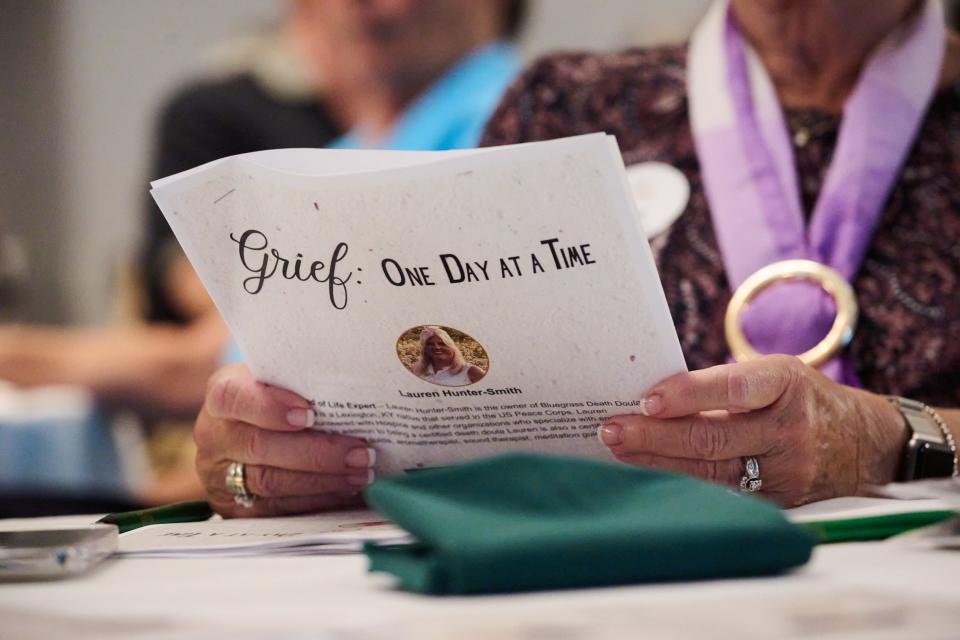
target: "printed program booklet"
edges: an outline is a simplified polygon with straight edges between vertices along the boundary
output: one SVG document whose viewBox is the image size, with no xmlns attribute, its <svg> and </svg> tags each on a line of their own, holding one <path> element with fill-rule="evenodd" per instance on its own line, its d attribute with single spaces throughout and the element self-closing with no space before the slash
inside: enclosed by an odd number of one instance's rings
<svg viewBox="0 0 960 640">
<path fill-rule="evenodd" d="M 314 404 L 320 429 L 363 437 L 378 450 L 377 471 L 387 473 L 429 467 L 510 450 L 527 450 L 612 458 L 595 434 L 607 416 L 638 412 L 643 393 L 658 380 L 687 369 L 615 140 L 601 133 L 558 140 L 466 151 L 414 152 L 296 149 L 266 151 L 227 158 L 152 183 L 152 193 L 228 325 L 253 374 L 261 381 L 293 390 Z"/>
</svg>

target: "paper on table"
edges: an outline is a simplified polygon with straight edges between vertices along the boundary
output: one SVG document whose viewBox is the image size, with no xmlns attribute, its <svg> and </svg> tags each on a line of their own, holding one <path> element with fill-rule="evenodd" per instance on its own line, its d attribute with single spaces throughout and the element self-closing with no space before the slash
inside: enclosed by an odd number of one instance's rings
<svg viewBox="0 0 960 640">
<path fill-rule="evenodd" d="M 407 542 L 411 539 L 407 533 L 372 511 L 356 510 L 296 517 L 235 519 L 228 520 L 218 519 L 200 522 L 148 525 L 120 535 L 118 554 L 127 556 L 150 557 L 193 556 L 197 555 L 230 557 L 250 555 L 316 553 L 342 553 L 359 551 L 365 541 L 392 542 Z"/>
<path fill-rule="evenodd" d="M 877 489 L 880 494 L 890 498 L 905 500 L 930 499 L 938 499 L 960 511 L 960 478 L 939 478 L 910 482 L 889 484 Z"/>
<path fill-rule="evenodd" d="M 511 450 L 532 450 L 613 459 L 595 437 L 598 425 L 609 415 L 638 412 L 643 393 L 657 381 L 686 368 L 652 257 L 627 184 L 621 157 L 612 138 L 596 135 L 464 152 L 419 152 L 279 150 L 222 160 L 154 183 L 153 194 L 229 326 L 257 379 L 294 390 L 314 403 L 319 428 L 366 438 L 377 450 L 377 472 L 388 473 L 434 466 Z M 484 378 L 471 384 L 465 367 L 413 373 L 412 363 L 420 354 L 419 329 L 430 324 L 447 327 Z"/>
<path fill-rule="evenodd" d="M 797 523 L 824 522 L 862 518 L 948 510 L 952 508 L 950 504 L 940 499 L 901 500 L 897 499 L 861 497 L 843 497 L 812 503 L 784 511 L 790 521 Z"/>
</svg>

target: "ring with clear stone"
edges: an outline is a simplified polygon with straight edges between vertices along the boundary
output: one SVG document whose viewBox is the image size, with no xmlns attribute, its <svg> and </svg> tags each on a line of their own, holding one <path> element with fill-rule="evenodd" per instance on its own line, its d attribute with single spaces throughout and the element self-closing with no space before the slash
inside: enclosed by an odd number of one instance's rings
<svg viewBox="0 0 960 640">
<path fill-rule="evenodd" d="M 255 497 L 246 486 L 245 471 L 244 463 L 232 462 L 228 465 L 225 477 L 225 486 L 233 496 L 235 503 L 244 508 L 248 509 L 254 506 Z"/>
<path fill-rule="evenodd" d="M 762 486 L 762 482 L 760 475 L 759 463 L 756 457 L 750 456 L 744 458 L 745 471 L 740 481 L 740 492 L 753 493 L 759 491 Z"/>
</svg>

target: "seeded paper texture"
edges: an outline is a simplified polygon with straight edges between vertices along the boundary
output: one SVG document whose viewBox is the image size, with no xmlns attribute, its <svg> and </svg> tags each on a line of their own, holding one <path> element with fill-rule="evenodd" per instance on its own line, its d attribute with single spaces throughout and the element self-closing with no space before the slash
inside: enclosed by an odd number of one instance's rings
<svg viewBox="0 0 960 640">
<path fill-rule="evenodd" d="M 509 450 L 534 450 L 609 458 L 611 454 L 595 439 L 598 426 L 606 416 L 639 411 L 639 400 L 652 383 L 686 369 L 654 264 L 626 184 L 622 162 L 612 138 L 598 134 L 470 152 L 402 154 L 357 151 L 289 150 L 229 158 L 156 183 L 152 192 L 231 330 L 256 378 L 293 390 L 315 403 L 320 428 L 364 437 L 377 449 L 379 473 L 439 465 Z M 425 326 L 441 326 L 484 375 L 472 385 L 458 366 L 444 370 L 440 345 L 435 378 L 456 386 L 436 384 L 410 370 L 421 345 L 414 337 Z"/>
</svg>

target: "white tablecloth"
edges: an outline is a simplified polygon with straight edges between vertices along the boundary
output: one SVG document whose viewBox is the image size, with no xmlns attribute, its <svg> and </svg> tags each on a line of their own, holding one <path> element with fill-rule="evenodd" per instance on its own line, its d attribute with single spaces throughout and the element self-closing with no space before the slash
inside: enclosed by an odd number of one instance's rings
<svg viewBox="0 0 960 640">
<path fill-rule="evenodd" d="M 548 639 L 672 637 L 688 638 L 960 638 L 960 552 L 917 550 L 885 542 L 819 546 L 809 566 L 782 577 L 652 585 L 479 597 L 428 597 L 395 591 L 388 577 L 368 574 L 363 556 L 154 559 L 114 559 L 82 577 L 56 582 L 0 584 L 0 638 L 217 638 L 239 640 L 267 638 L 370 639 Z"/>
</svg>

